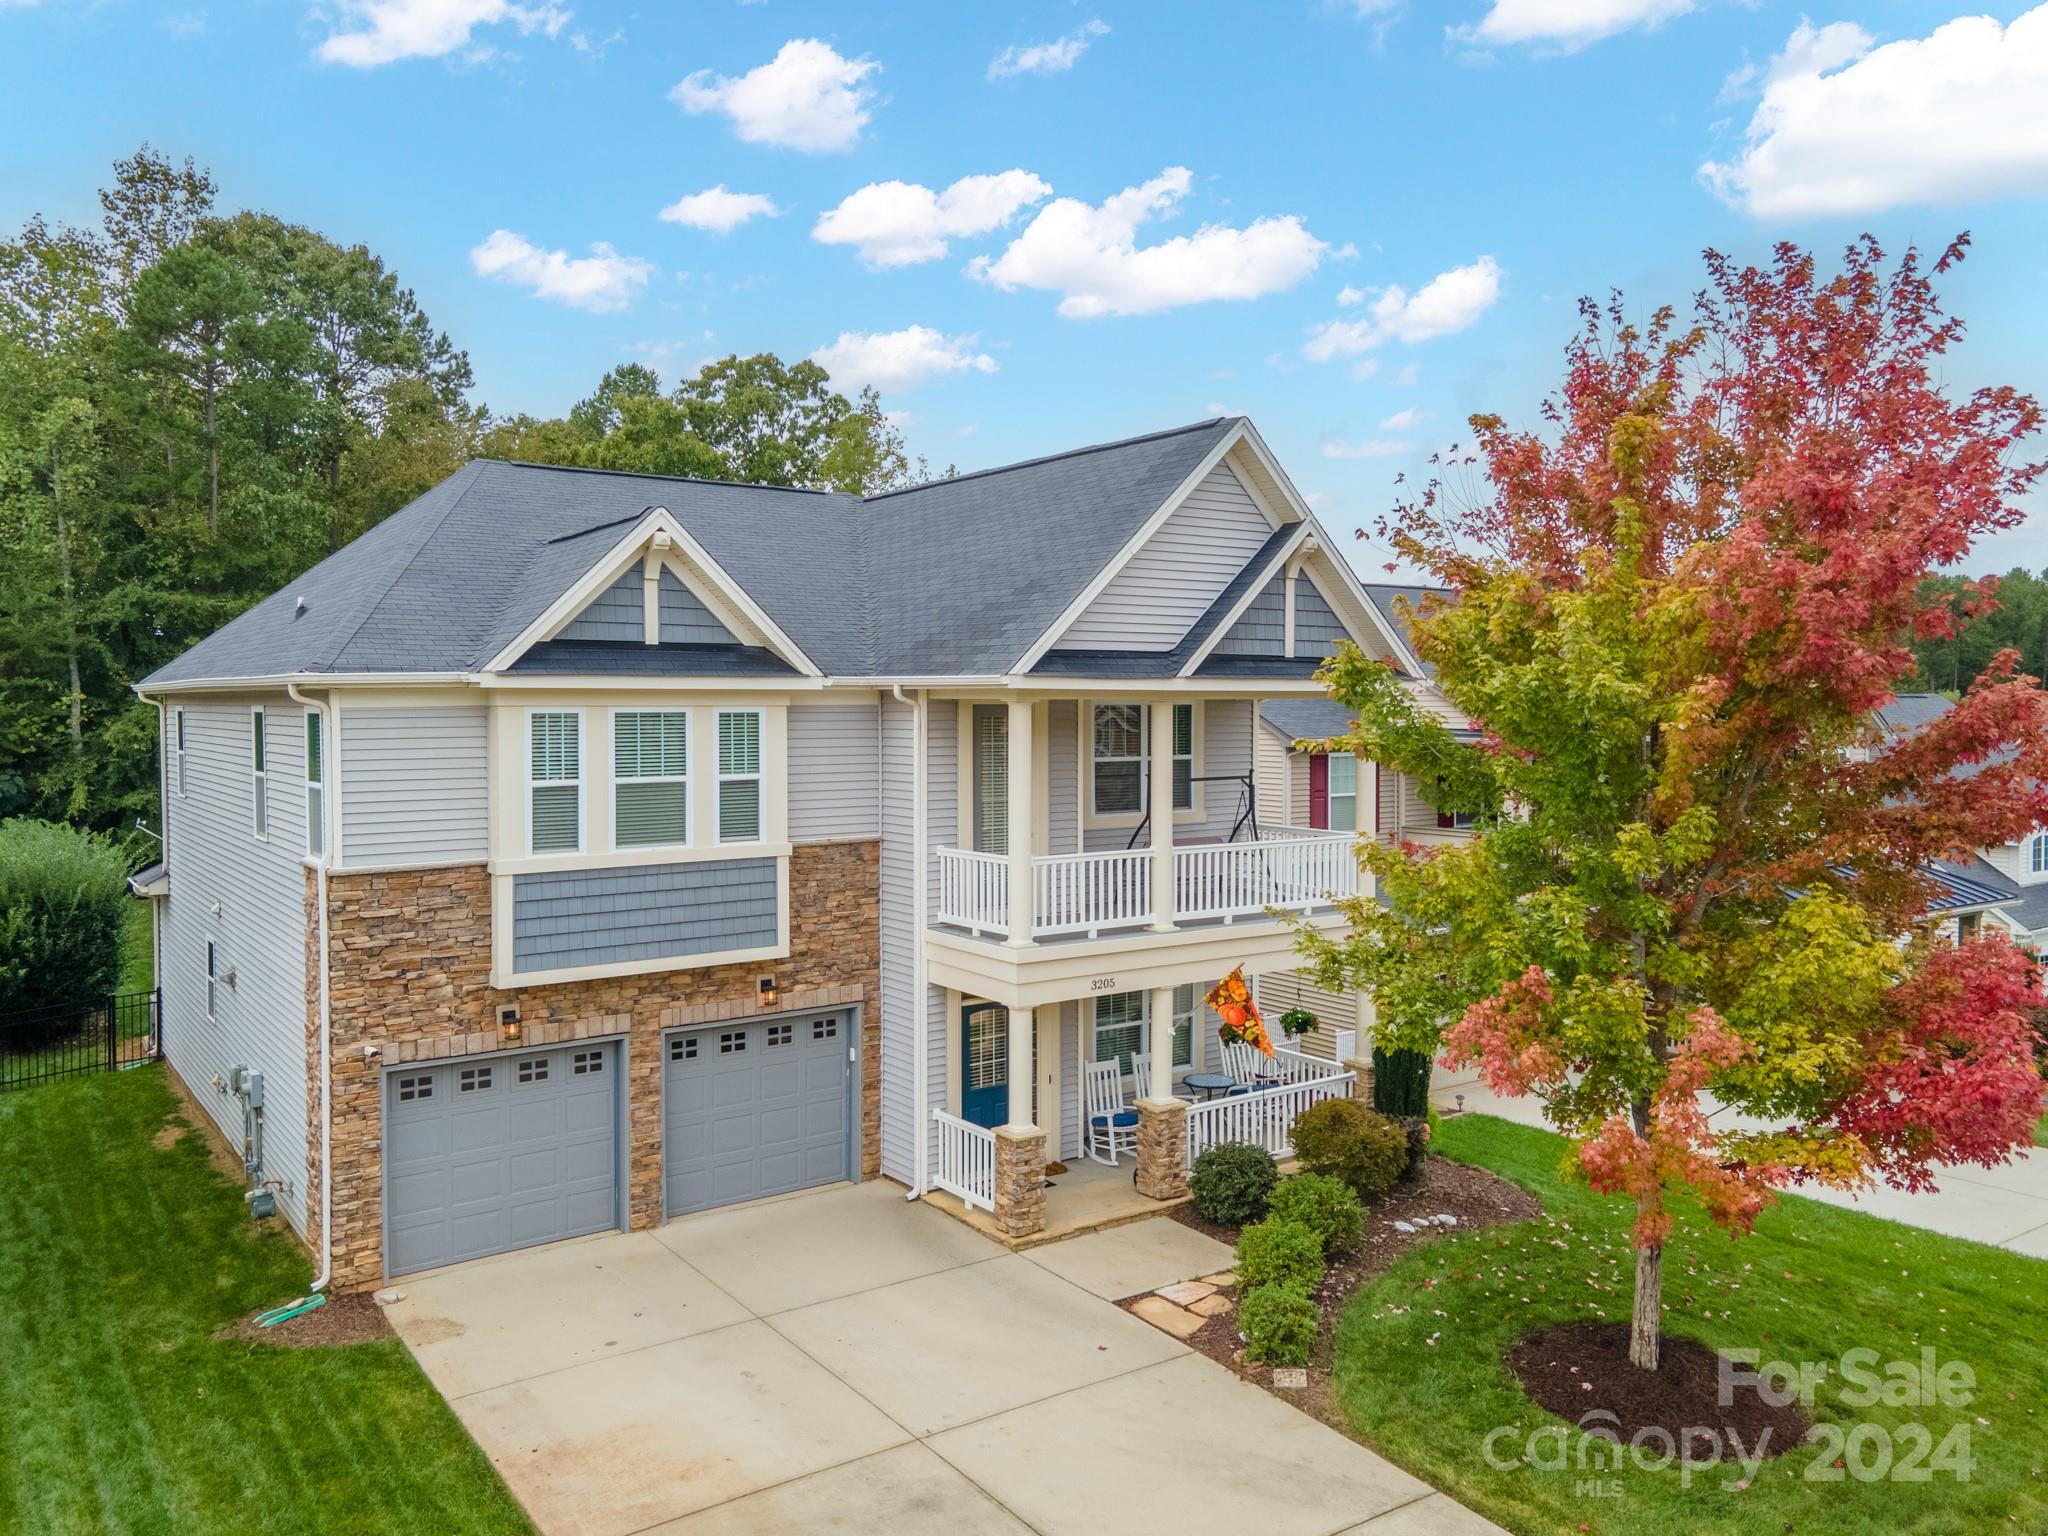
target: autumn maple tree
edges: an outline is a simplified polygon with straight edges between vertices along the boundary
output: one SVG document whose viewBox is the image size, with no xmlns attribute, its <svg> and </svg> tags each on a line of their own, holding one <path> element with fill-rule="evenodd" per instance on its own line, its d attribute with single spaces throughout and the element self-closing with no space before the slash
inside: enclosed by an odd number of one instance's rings
<svg viewBox="0 0 2048 1536">
<path fill-rule="evenodd" d="M 1463 846 L 1360 845 L 1386 900 L 1351 903 L 1348 941 L 1304 941 L 1325 983 L 1371 990 L 1380 1044 L 1476 1065 L 1495 1092 L 1540 1095 L 1594 1189 L 1633 1197 L 1637 1256 L 1631 1358 L 1654 1370 L 1660 1353 L 1662 1249 L 1681 1199 L 1739 1236 L 1785 1185 L 1926 1187 L 1937 1162 L 1997 1163 L 2027 1141 L 2042 1098 L 2025 1028 L 2038 977 L 2022 950 L 1990 934 L 1953 941 L 1928 920 L 1932 862 L 2021 837 L 2048 821 L 2048 696 L 2003 652 L 1946 713 L 1912 732 L 1886 732 L 1876 714 L 1914 670 L 1910 644 L 1957 622 L 1948 591 L 1922 596 L 1922 579 L 2023 518 L 2019 501 L 2044 468 L 2023 452 L 2041 417 L 2034 400 L 2007 387 L 1951 397 L 1937 373 L 1962 328 L 1939 307 L 1935 280 L 1965 254 L 1960 240 L 1929 268 L 1914 252 L 1894 263 L 1867 237 L 1830 273 L 1790 245 L 1760 268 L 1707 253 L 1707 283 L 1686 319 L 1669 307 L 1633 324 L 1624 303 L 1588 304 L 1538 431 L 1476 416 L 1474 449 L 1387 517 L 1379 532 L 1450 595 L 1425 599 L 1411 622 L 1414 649 L 1478 733 L 1454 734 L 1385 666 L 1349 649 L 1325 670 L 1333 693 L 1358 711 L 1352 749 L 1430 784 L 1438 808 L 1478 814 L 1482 833 Z M 1964 609 L 1996 600 L 1987 582 Z"/>
</svg>

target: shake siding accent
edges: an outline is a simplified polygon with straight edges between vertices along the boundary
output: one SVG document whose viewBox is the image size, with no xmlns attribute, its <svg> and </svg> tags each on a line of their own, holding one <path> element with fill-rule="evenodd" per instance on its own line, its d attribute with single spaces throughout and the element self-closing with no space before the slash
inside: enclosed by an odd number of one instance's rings
<svg viewBox="0 0 2048 1536">
<path fill-rule="evenodd" d="M 1296 654 L 1303 656 L 1332 654 L 1340 643 L 1352 638 L 1349 631 L 1315 585 L 1313 580 L 1305 570 L 1297 580 L 1295 599 Z"/>
<path fill-rule="evenodd" d="M 778 936 L 777 869 L 772 857 L 516 876 L 514 883 L 513 971 L 522 972 L 709 954 L 774 945 Z"/>
<path fill-rule="evenodd" d="M 475 862 L 488 857 L 487 712 L 483 707 L 461 706 L 350 708 L 345 703 L 340 715 L 341 855 L 347 866 Z"/>
<path fill-rule="evenodd" d="M 238 1146 L 244 1130 L 238 1099 L 215 1090 L 211 1080 L 242 1064 L 262 1072 L 265 1082 L 264 1175 L 286 1181 L 277 1198 L 290 1226 L 306 1233 L 308 1114 L 306 1057 L 304 803 L 304 722 L 302 709 L 281 694 L 186 701 L 187 794 L 166 799 L 166 854 L 178 871 L 163 911 L 163 1045 L 172 1066 L 231 1141 Z M 266 707 L 270 829 L 267 843 L 252 837 L 249 707 L 258 701 Z M 209 938 L 217 943 L 220 975 L 214 1021 L 206 1017 L 205 952 Z"/>
<path fill-rule="evenodd" d="M 878 712 L 874 701 L 864 699 L 815 704 L 792 704 L 788 711 L 788 828 L 792 843 L 839 838 L 874 837 L 880 833 Z"/>
<path fill-rule="evenodd" d="M 1171 649 L 1273 533 L 1273 527 L 1227 464 L 1218 464 L 1170 515 L 1057 642 L 1056 649 L 1099 648 L 1155 651 Z"/>
<path fill-rule="evenodd" d="M 1072 700 L 1052 700 L 1047 709 L 1048 754 L 1048 853 L 1057 855 L 1077 852 L 1081 850 L 1078 742 L 1078 704 Z"/>
<path fill-rule="evenodd" d="M 737 639 L 698 597 L 670 570 L 663 569 L 659 584 L 659 611 L 660 641 L 665 644 L 676 643 L 730 645 L 738 643 Z M 645 638 L 636 632 L 635 639 Z"/>
<path fill-rule="evenodd" d="M 1255 762 L 1259 816 L 1262 827 L 1273 827 L 1293 824 L 1290 813 L 1289 798 L 1292 770 L 1288 745 L 1274 732 L 1262 726 L 1255 726 Z"/>
<path fill-rule="evenodd" d="M 557 638 L 618 643 L 645 643 L 644 599 L 641 565 L 636 561 L 612 585 L 601 592 L 562 630 Z"/>
<path fill-rule="evenodd" d="M 1217 644 L 1214 654 L 1235 655 L 1279 656 L 1285 654 L 1285 585 L 1283 576 L 1277 574 L 1252 601 L 1229 631 Z"/>
<path fill-rule="evenodd" d="M 915 937 L 922 915 L 915 910 L 915 857 L 913 758 L 915 740 L 914 709 L 886 698 L 880 705 L 879 776 L 880 854 L 879 967 L 882 998 L 880 1145 L 881 1171 L 906 1185 L 914 1180 L 913 1020 L 919 1015 L 915 993 Z"/>
<path fill-rule="evenodd" d="M 958 828 L 959 711 L 946 702 L 928 710 L 927 817 L 924 840 L 927 851 L 926 893 L 928 902 L 935 903 L 939 886 L 937 849 L 955 842 Z M 928 1038 L 927 1065 L 927 1106 L 945 1106 L 954 1032 L 949 1016 L 945 988 L 928 984 L 923 1009 Z M 928 1120 L 921 1130 L 932 1146 L 927 1158 L 936 1158 L 936 1127 Z"/>
</svg>

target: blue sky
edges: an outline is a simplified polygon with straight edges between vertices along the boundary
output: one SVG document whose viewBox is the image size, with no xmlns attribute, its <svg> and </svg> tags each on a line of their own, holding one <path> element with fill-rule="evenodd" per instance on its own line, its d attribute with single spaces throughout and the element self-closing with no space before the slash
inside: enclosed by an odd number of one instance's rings
<svg viewBox="0 0 2048 1536">
<path fill-rule="evenodd" d="M 129 0 L 0 0 L 0 46 L 14 63 L 0 111 L 0 228 L 33 213 L 86 222 L 107 163 L 144 140 L 212 167 L 225 206 L 257 206 L 378 251 L 474 360 L 480 397 L 500 412 L 560 413 L 617 361 L 644 359 L 670 378 L 729 350 L 823 355 L 842 379 L 875 378 L 917 452 L 968 469 L 1234 411 L 1248 412 L 1333 528 L 1364 527 L 1477 409 L 1532 423 L 1581 295 L 1619 287 L 1644 309 L 1698 287 L 1702 246 L 1760 258 L 1781 237 L 1831 251 L 1865 228 L 1893 249 L 1973 231 L 1976 250 L 1945 291 L 1973 330 L 1949 377 L 2048 389 L 2048 10 L 1881 0 L 1795 5 L 1714 0 L 1288 0 L 1260 7 L 1019 4 L 1008 8 L 705 3 L 671 7 L 471 0 L 139 4 Z M 1983 566 L 2048 565 L 2048 503 L 2032 525 L 1984 550 Z M 1383 558 L 1367 544 L 1349 551 L 1368 575 Z"/>
</svg>

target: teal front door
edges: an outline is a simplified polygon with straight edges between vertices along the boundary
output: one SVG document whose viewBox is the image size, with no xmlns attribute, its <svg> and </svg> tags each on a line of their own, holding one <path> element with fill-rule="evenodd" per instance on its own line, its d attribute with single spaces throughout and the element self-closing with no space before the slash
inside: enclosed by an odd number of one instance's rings
<svg viewBox="0 0 2048 1536">
<path fill-rule="evenodd" d="M 1008 1109 L 1007 1054 L 1007 1008 L 994 1003 L 974 1003 L 962 1009 L 962 1119 L 991 1129 L 1006 1122 Z"/>
</svg>

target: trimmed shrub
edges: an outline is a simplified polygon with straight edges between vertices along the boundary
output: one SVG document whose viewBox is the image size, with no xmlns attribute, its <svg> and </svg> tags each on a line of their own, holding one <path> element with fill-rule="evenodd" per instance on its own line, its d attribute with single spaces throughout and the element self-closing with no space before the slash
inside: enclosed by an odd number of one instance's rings
<svg viewBox="0 0 2048 1536">
<path fill-rule="evenodd" d="M 1404 1050 L 1388 1050 L 1375 1046 L 1371 1052 L 1374 1071 L 1372 1108 L 1383 1114 L 1398 1117 L 1424 1114 L 1428 1107 L 1428 1089 L 1434 1062 L 1428 1053 Z"/>
<path fill-rule="evenodd" d="M 1404 1176 L 1409 1160 L 1409 1139 L 1401 1124 L 1351 1099 L 1328 1099 L 1312 1106 L 1295 1119 L 1291 1134 L 1294 1152 L 1304 1170 L 1331 1175 L 1343 1182 L 1368 1203 L 1385 1195 Z"/>
<path fill-rule="evenodd" d="M 0 1013 L 95 1001 L 114 991 L 119 976 L 121 929 L 130 895 L 126 886 L 127 862 L 111 841 L 99 835 L 60 824 L 21 818 L 0 822 Z"/>
<path fill-rule="evenodd" d="M 1247 1292 L 1238 1310 L 1238 1327 L 1246 1342 L 1246 1358 L 1283 1366 L 1298 1366 L 1307 1364 L 1316 1341 L 1319 1319 L 1317 1306 L 1305 1293 L 1286 1285 L 1268 1284 Z"/>
<path fill-rule="evenodd" d="M 1302 1171 L 1279 1181 L 1268 1203 L 1269 1221 L 1298 1223 L 1316 1235 L 1326 1256 L 1350 1251 L 1357 1246 L 1363 1235 L 1363 1208 L 1356 1194 L 1344 1183 L 1327 1175 Z"/>
<path fill-rule="evenodd" d="M 1213 1146 L 1199 1154 L 1189 1179 L 1194 1209 L 1205 1219 L 1222 1225 L 1239 1225 L 1262 1218 L 1278 1175 L 1273 1157 L 1262 1148 L 1246 1144 L 1227 1143 Z"/>
<path fill-rule="evenodd" d="M 1324 1275 L 1323 1245 L 1315 1233 L 1298 1222 L 1272 1219 L 1243 1228 L 1236 1247 L 1236 1280 L 1241 1293 L 1274 1284 L 1293 1287 L 1307 1295 L 1319 1285 Z"/>
</svg>

